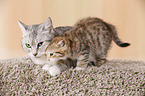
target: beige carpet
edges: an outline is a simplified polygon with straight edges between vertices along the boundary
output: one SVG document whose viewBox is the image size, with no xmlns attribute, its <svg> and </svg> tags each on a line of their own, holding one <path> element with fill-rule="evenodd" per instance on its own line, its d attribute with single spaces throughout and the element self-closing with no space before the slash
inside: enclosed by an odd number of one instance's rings
<svg viewBox="0 0 145 96">
<path fill-rule="evenodd" d="M 23 57 L 21 58 L 16 58 L 6 59 L 0 60 L 0 96 L 63 96 L 61 95 L 70 96 L 144 96 L 145 94 L 145 62 L 141 61 L 119 60 L 110 60 L 105 64 L 98 68 L 96 67 L 89 67 L 84 71 L 77 71 L 73 69 L 71 69 L 61 73 L 60 75 L 54 77 L 50 76 L 47 72 L 42 70 L 41 67 L 43 66 L 34 65 L 31 60 L 27 57 Z"/>
</svg>

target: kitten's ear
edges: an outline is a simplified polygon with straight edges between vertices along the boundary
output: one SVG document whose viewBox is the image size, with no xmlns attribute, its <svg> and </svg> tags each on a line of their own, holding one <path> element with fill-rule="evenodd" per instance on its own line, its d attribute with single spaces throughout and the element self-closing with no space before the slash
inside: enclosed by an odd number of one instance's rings
<svg viewBox="0 0 145 96">
<path fill-rule="evenodd" d="M 57 44 L 58 47 L 62 47 L 66 45 L 66 40 L 65 39 L 61 39 Z"/>
<path fill-rule="evenodd" d="M 45 30 L 46 29 L 47 29 L 51 27 L 53 27 L 52 21 L 50 17 L 48 17 L 44 23 Z"/>
<path fill-rule="evenodd" d="M 23 23 L 22 22 L 18 20 L 18 23 L 23 33 L 25 33 L 28 27 L 28 26 Z"/>
</svg>

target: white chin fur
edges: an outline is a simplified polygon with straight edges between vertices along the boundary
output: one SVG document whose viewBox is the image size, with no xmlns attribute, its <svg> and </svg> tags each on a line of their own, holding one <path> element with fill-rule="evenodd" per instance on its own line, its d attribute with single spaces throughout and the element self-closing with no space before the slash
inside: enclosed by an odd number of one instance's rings
<svg viewBox="0 0 145 96">
<path fill-rule="evenodd" d="M 42 64 L 42 65 L 46 63 L 47 61 L 47 56 L 45 55 L 40 56 L 42 57 L 31 57 L 30 55 L 31 60 L 36 64 Z"/>
<path fill-rule="evenodd" d="M 56 65 L 58 60 L 61 60 L 59 58 L 55 59 L 57 58 L 50 58 L 50 62 L 52 62 L 54 66 L 55 65 Z"/>
</svg>

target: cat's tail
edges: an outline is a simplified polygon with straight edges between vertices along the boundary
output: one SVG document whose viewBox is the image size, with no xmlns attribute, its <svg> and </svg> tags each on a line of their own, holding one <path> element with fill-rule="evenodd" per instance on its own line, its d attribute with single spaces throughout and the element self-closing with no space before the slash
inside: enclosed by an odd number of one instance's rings
<svg viewBox="0 0 145 96">
<path fill-rule="evenodd" d="M 113 34 L 113 40 L 118 46 L 122 47 L 126 47 L 130 45 L 129 43 L 125 43 L 120 40 L 117 34 L 117 32 L 115 26 L 111 25 L 113 24 L 108 24 L 110 29 L 112 30 Z"/>
</svg>

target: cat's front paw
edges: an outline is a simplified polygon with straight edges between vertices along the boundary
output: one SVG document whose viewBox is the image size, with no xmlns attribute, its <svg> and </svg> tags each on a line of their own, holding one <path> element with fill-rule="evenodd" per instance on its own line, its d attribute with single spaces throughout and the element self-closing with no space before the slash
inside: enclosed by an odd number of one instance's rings
<svg viewBox="0 0 145 96">
<path fill-rule="evenodd" d="M 45 65 L 41 68 L 46 71 L 48 71 L 50 67 L 50 65 L 48 64 Z"/>
<path fill-rule="evenodd" d="M 49 68 L 49 72 L 51 76 L 53 76 L 57 75 L 61 73 L 61 71 L 58 66 L 53 66 Z"/>
<path fill-rule="evenodd" d="M 79 67 L 74 68 L 77 70 L 85 70 L 85 68 Z"/>
</svg>

